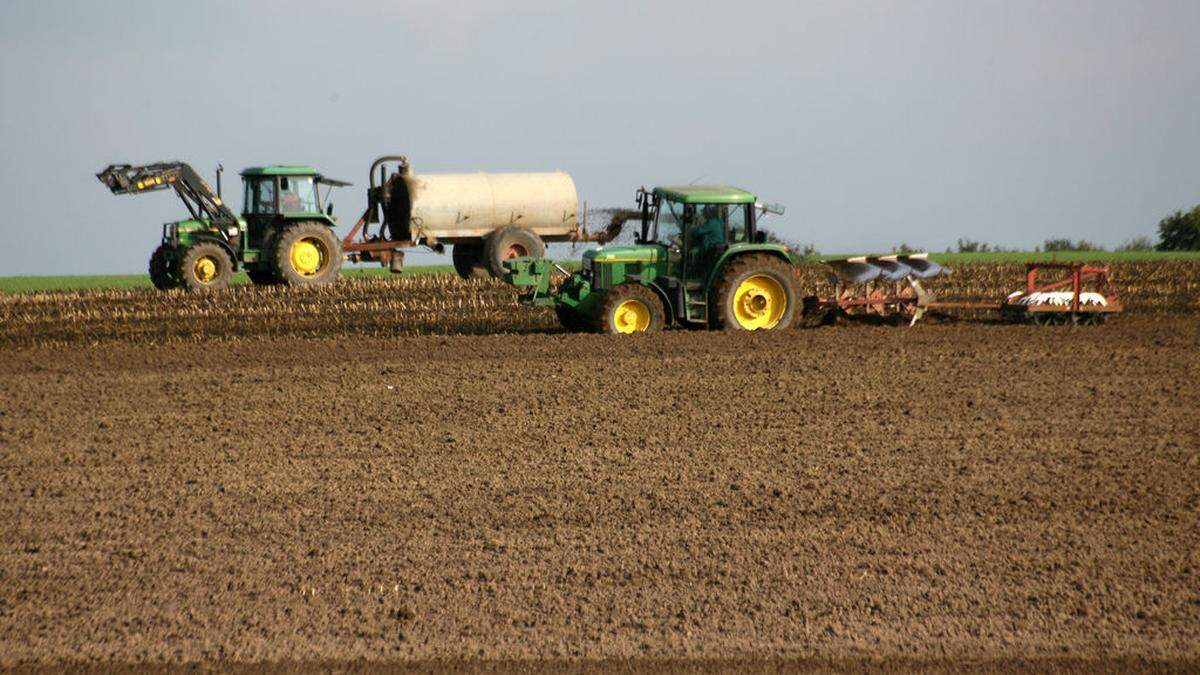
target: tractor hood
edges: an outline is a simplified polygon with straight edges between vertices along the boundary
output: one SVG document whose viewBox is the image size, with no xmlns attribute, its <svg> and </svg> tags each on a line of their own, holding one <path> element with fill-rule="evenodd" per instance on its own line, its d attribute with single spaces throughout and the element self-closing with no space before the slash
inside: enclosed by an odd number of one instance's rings
<svg viewBox="0 0 1200 675">
<path fill-rule="evenodd" d="M 171 227 L 177 232 L 181 233 L 212 229 L 212 224 L 205 220 L 187 219 L 166 224 Z M 245 219 L 239 216 L 237 220 L 240 231 L 244 232 L 247 227 Z"/>
<path fill-rule="evenodd" d="M 662 247 L 655 245 L 634 245 L 629 246 L 622 246 L 602 247 L 583 253 L 584 260 L 588 261 L 585 266 L 595 262 L 607 263 L 628 262 L 656 262 L 661 258 L 664 252 Z"/>
</svg>

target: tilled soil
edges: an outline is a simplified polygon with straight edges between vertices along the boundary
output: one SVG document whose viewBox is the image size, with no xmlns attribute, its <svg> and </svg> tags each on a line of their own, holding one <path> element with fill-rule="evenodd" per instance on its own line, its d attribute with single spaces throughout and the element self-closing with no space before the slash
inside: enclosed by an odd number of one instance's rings
<svg viewBox="0 0 1200 675">
<path fill-rule="evenodd" d="M 397 662 L 469 664 L 581 659 L 583 663 L 734 665 L 793 659 L 820 667 L 867 663 L 1197 667 L 1200 651 L 1200 330 L 1194 317 L 1129 315 L 1101 327 L 1063 328 L 932 322 L 910 329 L 856 325 L 749 335 L 684 332 L 625 338 L 573 335 L 253 340 L 143 347 L 125 342 L 0 352 L 0 666 L 74 663 Z"/>
</svg>

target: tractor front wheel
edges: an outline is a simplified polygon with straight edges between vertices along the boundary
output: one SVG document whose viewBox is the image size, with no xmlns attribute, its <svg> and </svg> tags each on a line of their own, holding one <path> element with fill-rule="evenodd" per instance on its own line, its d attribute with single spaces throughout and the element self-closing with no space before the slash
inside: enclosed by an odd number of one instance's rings
<svg viewBox="0 0 1200 675">
<path fill-rule="evenodd" d="M 185 289 L 195 292 L 204 292 L 224 289 L 228 287 L 232 276 L 233 263 L 228 254 L 221 246 L 210 242 L 202 242 L 187 247 L 179 258 L 175 271 Z"/>
<path fill-rule="evenodd" d="M 600 304 L 600 311 L 596 321 L 599 332 L 612 334 L 651 333 L 661 330 L 664 324 L 664 311 L 663 304 L 653 290 L 643 285 L 635 283 L 619 284 L 607 292 Z"/>
<path fill-rule="evenodd" d="M 792 325 L 797 305 L 791 265 L 776 257 L 763 254 L 750 254 L 737 258 L 728 264 L 714 294 L 714 304 L 712 314 L 716 327 L 728 330 L 761 330 L 784 329 Z"/>
<path fill-rule="evenodd" d="M 170 254 L 174 247 L 162 243 L 153 253 L 149 262 L 149 276 L 154 287 L 159 290 L 168 290 L 180 287 L 182 282 L 172 262 Z"/>
<path fill-rule="evenodd" d="M 274 239 L 274 253 L 272 261 L 278 277 L 284 283 L 291 286 L 307 286 L 318 285 L 334 281 L 339 277 L 342 260 L 341 247 L 331 228 L 319 222 L 305 221 L 290 225 Z"/>
</svg>

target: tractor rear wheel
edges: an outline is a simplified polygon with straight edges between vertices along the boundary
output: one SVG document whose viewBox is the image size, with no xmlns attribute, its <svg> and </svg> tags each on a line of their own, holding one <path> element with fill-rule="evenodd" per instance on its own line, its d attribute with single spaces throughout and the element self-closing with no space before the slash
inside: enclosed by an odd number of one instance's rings
<svg viewBox="0 0 1200 675">
<path fill-rule="evenodd" d="M 162 243 L 153 253 L 149 262 L 149 276 L 155 288 L 159 290 L 168 290 L 180 287 L 182 283 L 169 255 L 174 247 Z"/>
<path fill-rule="evenodd" d="M 484 266 L 483 255 L 483 247 L 478 244 L 471 244 L 463 243 L 453 245 L 452 252 L 452 259 L 456 273 L 463 279 L 482 278 L 490 276 L 488 269 Z"/>
<path fill-rule="evenodd" d="M 664 324 L 664 309 L 661 301 L 654 291 L 646 286 L 635 283 L 618 284 L 607 292 L 601 302 L 596 322 L 599 333 L 652 333 L 661 330 Z"/>
<path fill-rule="evenodd" d="M 202 242 L 187 247 L 177 262 L 176 273 L 181 280 L 182 286 L 190 291 L 201 292 L 220 290 L 228 287 L 232 276 L 233 263 L 225 249 L 217 244 L 209 242 Z"/>
<path fill-rule="evenodd" d="M 342 261 L 341 247 L 331 228 L 319 222 L 303 221 L 287 226 L 274 240 L 273 265 L 280 280 L 289 286 L 308 286 L 324 284 L 338 279 Z"/>
<path fill-rule="evenodd" d="M 521 257 L 542 257 L 545 252 L 545 244 L 537 234 L 522 227 L 510 225 L 499 229 L 490 234 L 485 241 L 483 248 L 483 264 L 493 277 L 502 278 L 506 272 L 503 264 L 505 260 Z"/>
<path fill-rule="evenodd" d="M 764 254 L 747 254 L 727 264 L 721 279 L 716 286 L 711 314 L 716 328 L 728 330 L 767 330 L 788 328 L 793 322 L 797 305 L 792 266 L 779 258 Z"/>
</svg>

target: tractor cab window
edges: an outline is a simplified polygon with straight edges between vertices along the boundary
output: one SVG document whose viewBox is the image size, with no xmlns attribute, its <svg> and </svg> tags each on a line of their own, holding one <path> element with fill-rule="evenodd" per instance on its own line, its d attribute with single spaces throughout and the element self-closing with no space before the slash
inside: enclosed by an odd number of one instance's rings
<svg viewBox="0 0 1200 675">
<path fill-rule="evenodd" d="M 747 205 L 741 204 L 725 206 L 725 219 L 728 230 L 728 239 L 729 243 L 744 243 L 748 242 L 747 212 Z"/>
<path fill-rule="evenodd" d="M 654 241 L 669 248 L 681 249 L 683 242 L 683 224 L 690 216 L 691 208 L 681 203 L 662 199 L 658 206 L 655 227 L 655 236 Z"/>
<path fill-rule="evenodd" d="M 687 224 L 687 236 L 688 246 L 687 256 L 689 269 L 701 269 L 711 262 L 717 250 L 727 242 L 726 226 L 729 213 L 729 206 L 719 204 L 704 204 L 693 208 L 694 219 Z"/>
<path fill-rule="evenodd" d="M 273 177 L 262 177 L 260 178 L 246 178 L 244 185 L 244 196 L 245 200 L 243 212 L 248 215 L 259 214 L 272 214 L 276 213 L 275 202 L 275 181 Z"/>
<path fill-rule="evenodd" d="M 315 180 L 310 176 L 281 176 L 279 180 L 280 184 L 280 209 L 281 213 L 304 212 L 319 212 Z"/>
</svg>

